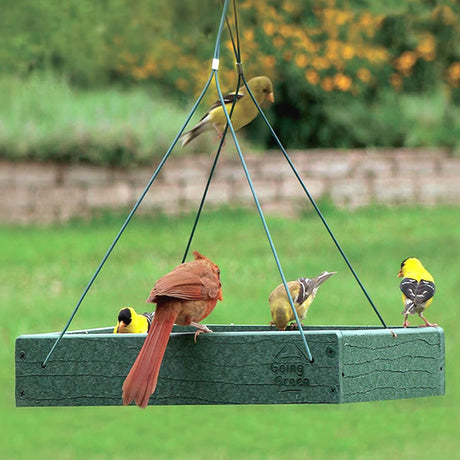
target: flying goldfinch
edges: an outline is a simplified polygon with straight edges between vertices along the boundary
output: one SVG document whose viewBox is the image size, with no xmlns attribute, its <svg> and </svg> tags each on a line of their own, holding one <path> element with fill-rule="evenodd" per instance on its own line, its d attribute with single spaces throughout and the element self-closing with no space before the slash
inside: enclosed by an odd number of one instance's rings
<svg viewBox="0 0 460 460">
<path fill-rule="evenodd" d="M 155 390 L 162 361 L 173 325 L 191 325 L 197 328 L 195 339 L 200 332 L 212 332 L 208 327 L 198 323 L 211 313 L 219 300 L 223 300 L 219 267 L 198 252 L 194 251 L 195 260 L 181 264 L 158 280 L 155 284 L 146 302 L 157 304 L 153 321 L 144 343 L 132 367 L 123 384 L 123 405 L 129 404 L 134 400 L 139 407 L 145 408 L 148 404 L 150 396 Z"/>
<path fill-rule="evenodd" d="M 153 317 L 154 313 L 149 313 L 137 314 L 133 307 L 127 307 L 121 309 L 118 314 L 118 320 L 117 324 L 114 329 L 113 333 L 145 333 L 149 330 Z"/>
<path fill-rule="evenodd" d="M 424 318 L 423 313 L 430 305 L 433 299 L 435 292 L 435 286 L 433 277 L 424 267 L 420 261 L 416 258 L 411 257 L 406 259 L 401 263 L 401 267 L 397 276 L 403 278 L 400 284 L 400 288 L 402 292 L 402 298 L 404 306 L 402 313 L 404 316 L 404 321 L 403 325 L 405 329 L 409 325 L 408 316 L 417 313 L 424 322 L 426 327 L 437 327 L 437 324 L 432 324 Z"/>
<path fill-rule="evenodd" d="M 258 114 L 258 110 L 250 95 L 245 93 L 248 91 L 244 85 L 239 90 L 238 94 L 230 93 L 224 97 L 225 106 L 229 115 L 235 96 L 237 100 L 231 118 L 232 124 L 235 131 L 236 131 L 250 123 Z M 227 121 L 220 99 L 214 103 L 196 126 L 181 136 L 183 147 L 205 131 L 214 128 L 221 137 Z M 248 81 L 248 85 L 255 99 L 260 107 L 266 100 L 274 102 L 273 86 L 271 80 L 265 76 L 259 76 Z"/>
<path fill-rule="evenodd" d="M 324 271 L 318 276 L 312 279 L 306 278 L 300 278 L 295 281 L 291 281 L 287 283 L 299 320 L 302 320 L 306 315 L 308 309 L 315 297 L 320 285 L 330 277 L 336 273 Z M 289 322 L 295 321 L 295 317 L 285 289 L 284 284 L 279 284 L 272 292 L 269 297 L 269 302 L 273 321 L 269 324 L 274 324 L 279 330 L 285 330 Z"/>
</svg>

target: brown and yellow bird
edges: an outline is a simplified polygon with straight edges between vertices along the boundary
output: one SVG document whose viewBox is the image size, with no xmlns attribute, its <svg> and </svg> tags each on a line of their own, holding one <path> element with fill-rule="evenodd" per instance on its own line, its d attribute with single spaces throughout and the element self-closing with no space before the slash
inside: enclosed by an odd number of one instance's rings
<svg viewBox="0 0 460 460">
<path fill-rule="evenodd" d="M 232 124 L 235 131 L 236 131 L 250 123 L 259 113 L 257 108 L 247 90 L 245 86 L 239 89 L 238 94 L 230 93 L 223 98 L 229 116 L 234 99 L 237 99 L 231 118 Z M 217 100 L 210 108 L 196 126 L 181 136 L 182 146 L 183 147 L 204 132 L 210 129 L 215 128 L 221 138 L 227 122 L 226 116 L 220 100 Z M 260 106 L 267 100 L 274 103 L 274 96 L 272 82 L 267 76 L 258 76 L 248 81 L 248 86 L 259 106 Z"/>
<path fill-rule="evenodd" d="M 210 260 L 194 250 L 195 260 L 181 264 L 159 279 L 155 284 L 146 302 L 157 304 L 153 321 L 144 343 L 132 367 L 123 384 L 123 405 L 129 404 L 134 400 L 137 405 L 143 408 L 147 406 L 151 395 L 155 390 L 162 361 L 173 325 L 191 325 L 198 329 L 195 335 L 195 339 L 200 332 L 212 332 L 209 328 L 198 323 L 211 313 L 219 300 L 223 300 L 219 267 Z"/>
<path fill-rule="evenodd" d="M 426 327 L 437 327 L 438 325 L 430 322 L 424 318 L 423 313 L 431 304 L 436 290 L 434 280 L 431 274 L 425 268 L 418 258 L 411 257 L 406 259 L 401 263 L 401 267 L 397 276 L 403 278 L 400 284 L 400 289 L 402 292 L 402 298 L 404 306 L 402 313 L 404 316 L 404 321 L 403 325 L 405 328 L 409 326 L 408 316 L 417 313 L 424 322 Z"/>
<path fill-rule="evenodd" d="M 287 283 L 289 291 L 295 307 L 299 320 L 304 319 L 310 306 L 314 299 L 320 285 L 330 277 L 336 273 L 324 271 L 316 277 L 311 279 L 307 278 L 301 278 Z M 271 293 L 269 297 L 269 303 L 271 312 L 272 320 L 270 324 L 274 324 L 279 330 L 285 330 L 288 324 L 296 320 L 283 283 L 279 284 Z"/>
<path fill-rule="evenodd" d="M 146 333 L 149 329 L 152 322 L 153 317 L 153 313 L 146 312 L 142 314 L 138 314 L 132 307 L 125 307 L 120 310 L 118 314 L 118 320 L 113 332 L 116 333 Z"/>
</svg>

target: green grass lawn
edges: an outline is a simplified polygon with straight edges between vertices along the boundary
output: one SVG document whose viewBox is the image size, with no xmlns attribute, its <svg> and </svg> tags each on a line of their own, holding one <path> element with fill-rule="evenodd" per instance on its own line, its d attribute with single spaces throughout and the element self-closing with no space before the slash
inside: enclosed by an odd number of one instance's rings
<svg viewBox="0 0 460 460">
<path fill-rule="evenodd" d="M 457 361 L 460 350 L 455 329 L 457 305 L 455 293 L 460 289 L 458 270 L 460 234 L 460 208 L 368 208 L 353 213 L 324 207 L 325 216 L 388 325 L 402 325 L 401 300 L 396 275 L 402 260 L 410 255 L 419 257 L 435 277 L 437 288 L 436 298 L 425 316 L 444 327 L 446 339 L 446 396 L 440 397 L 365 403 L 347 405 L 154 407 L 141 410 L 135 407 L 81 408 L 14 408 L 14 339 L 21 334 L 52 332 L 63 328 L 81 293 L 124 220 L 124 216 L 106 216 L 89 222 L 77 221 L 62 226 L 40 227 L 0 226 L 0 292 L 2 308 L 0 381 L 3 389 L 0 404 L 0 418 L 2 422 L 2 457 L 8 459 L 50 458 L 63 459 L 149 459 L 185 458 L 242 459 L 408 459 L 454 458 L 458 450 L 459 376 Z M 130 305 L 144 312 L 144 302 L 155 280 L 181 261 L 194 216 L 134 218 L 82 305 L 70 329 L 114 326 L 119 307 Z M 280 279 L 258 216 L 253 212 L 228 210 L 209 212 L 205 210 L 192 245 L 221 266 L 224 297 L 206 323 L 267 324 L 270 319 L 267 296 Z M 268 222 L 287 279 L 316 275 L 323 270 L 339 271 L 321 289 L 305 323 L 324 325 L 380 325 L 378 320 L 318 219 L 310 213 L 298 219 L 269 218 Z M 417 325 L 422 322 L 414 317 L 411 324 Z"/>
</svg>

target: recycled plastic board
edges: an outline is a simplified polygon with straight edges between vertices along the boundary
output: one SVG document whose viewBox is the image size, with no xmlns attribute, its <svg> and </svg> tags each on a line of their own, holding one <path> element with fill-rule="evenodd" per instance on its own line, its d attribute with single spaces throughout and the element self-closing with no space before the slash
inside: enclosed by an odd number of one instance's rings
<svg viewBox="0 0 460 460">
<path fill-rule="evenodd" d="M 444 348 L 444 333 L 442 328 L 393 328 L 396 338 L 387 329 L 364 327 L 305 327 L 306 336 L 314 361 L 308 361 L 299 331 L 279 331 L 267 326 L 235 326 L 211 325 L 212 334 L 201 334 L 195 344 L 193 338 L 194 328 L 174 326 L 163 361 L 156 391 L 149 400 L 152 405 L 344 403 L 441 395 L 445 393 Z M 146 334 L 112 334 L 112 328 L 67 332 L 55 349 L 45 368 L 40 366 L 59 333 L 19 336 L 16 341 L 16 403 L 17 407 L 36 406 L 96 406 L 121 405 L 122 384 L 144 341 Z"/>
</svg>

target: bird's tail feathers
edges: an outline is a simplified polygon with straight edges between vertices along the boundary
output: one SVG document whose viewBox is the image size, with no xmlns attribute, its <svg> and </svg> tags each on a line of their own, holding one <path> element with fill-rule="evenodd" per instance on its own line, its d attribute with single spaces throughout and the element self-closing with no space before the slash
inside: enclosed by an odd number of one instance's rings
<svg viewBox="0 0 460 460">
<path fill-rule="evenodd" d="M 300 288 L 298 296 L 295 302 L 302 303 L 310 296 L 313 296 L 312 299 L 313 300 L 320 285 L 330 277 L 337 272 L 329 272 L 325 271 L 316 277 L 311 279 L 303 277 L 297 280 L 300 284 Z"/>
<path fill-rule="evenodd" d="M 153 321 L 154 316 L 155 312 L 144 312 L 142 315 L 146 317 L 148 325 L 147 329 L 147 333 L 150 328 Z"/>
<path fill-rule="evenodd" d="M 193 128 L 189 131 L 185 132 L 180 138 L 182 142 L 182 147 L 186 146 L 189 143 L 194 139 L 204 132 L 209 129 L 208 117 L 206 116 Z"/>
<path fill-rule="evenodd" d="M 401 314 L 406 315 L 410 314 L 411 315 L 415 314 L 416 311 L 415 310 L 416 305 L 415 304 L 412 300 L 408 299 L 406 299 L 404 304 L 404 308 Z"/>
<path fill-rule="evenodd" d="M 160 307 L 156 309 L 153 321 L 145 341 L 139 354 L 123 384 L 123 404 L 128 405 L 134 400 L 137 405 L 143 408 L 147 406 L 151 395 L 155 390 L 162 360 L 164 355 L 171 331 L 177 316 L 177 312 L 173 309 Z"/>
<path fill-rule="evenodd" d="M 325 271 L 323 272 L 315 278 L 313 279 L 315 283 L 315 288 L 319 287 L 319 286 L 333 275 L 337 273 L 338 272 L 331 272 Z"/>
</svg>

